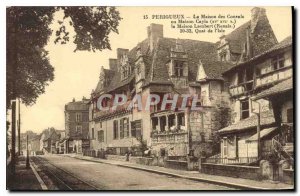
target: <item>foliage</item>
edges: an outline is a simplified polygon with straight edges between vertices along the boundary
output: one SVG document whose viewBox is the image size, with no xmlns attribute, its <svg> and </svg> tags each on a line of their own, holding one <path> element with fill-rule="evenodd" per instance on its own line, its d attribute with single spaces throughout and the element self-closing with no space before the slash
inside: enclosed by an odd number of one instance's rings
<svg viewBox="0 0 300 196">
<path fill-rule="evenodd" d="M 64 15 L 64 19 L 70 18 L 70 25 L 74 27 L 75 32 L 74 41 L 76 47 L 75 51 L 80 50 L 97 51 L 95 50 L 111 49 L 108 35 L 112 32 L 118 33 L 117 28 L 121 19 L 117 10 L 113 7 L 8 7 L 6 11 L 7 21 L 6 33 L 7 51 L 7 86 L 7 108 L 10 108 L 10 101 L 16 98 L 21 98 L 23 103 L 27 105 L 34 104 L 39 95 L 43 94 L 47 85 L 54 80 L 54 69 L 49 61 L 48 52 L 44 48 L 47 44 L 52 33 L 52 30 L 49 25 L 53 22 L 54 14 L 59 11 L 63 11 Z M 54 21 L 59 23 L 60 27 L 56 34 L 55 43 L 66 44 L 70 39 L 70 34 L 66 30 L 64 21 Z"/>
</svg>

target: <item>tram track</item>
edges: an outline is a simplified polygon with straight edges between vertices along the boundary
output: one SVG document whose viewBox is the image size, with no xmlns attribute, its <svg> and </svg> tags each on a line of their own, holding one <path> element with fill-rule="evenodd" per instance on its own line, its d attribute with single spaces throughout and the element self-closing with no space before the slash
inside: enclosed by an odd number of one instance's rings
<svg viewBox="0 0 300 196">
<path fill-rule="evenodd" d="M 73 174 L 63 169 L 58 167 L 49 161 L 41 157 L 36 156 L 30 158 L 33 166 L 41 177 L 48 189 L 49 190 L 65 190 L 69 191 L 76 190 L 99 190 L 97 187 L 87 182 L 82 180 Z"/>
</svg>

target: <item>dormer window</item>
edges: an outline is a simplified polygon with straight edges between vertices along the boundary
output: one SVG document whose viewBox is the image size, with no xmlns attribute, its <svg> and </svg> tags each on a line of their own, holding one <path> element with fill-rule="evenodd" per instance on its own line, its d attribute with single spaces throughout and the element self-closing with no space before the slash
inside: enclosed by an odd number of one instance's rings
<svg viewBox="0 0 300 196">
<path fill-rule="evenodd" d="M 123 67 L 122 73 L 123 77 L 124 80 L 127 76 L 127 71 L 126 67 Z"/>
<path fill-rule="evenodd" d="M 137 74 L 140 75 L 141 71 L 140 65 L 138 65 L 136 69 L 137 69 Z"/>
<path fill-rule="evenodd" d="M 227 50 L 222 50 L 222 53 L 221 51 L 219 55 L 220 57 L 220 61 L 227 61 Z"/>
<path fill-rule="evenodd" d="M 175 71 L 175 76 L 180 77 L 182 77 L 184 72 L 184 62 L 180 61 L 175 61 L 174 69 Z"/>
</svg>

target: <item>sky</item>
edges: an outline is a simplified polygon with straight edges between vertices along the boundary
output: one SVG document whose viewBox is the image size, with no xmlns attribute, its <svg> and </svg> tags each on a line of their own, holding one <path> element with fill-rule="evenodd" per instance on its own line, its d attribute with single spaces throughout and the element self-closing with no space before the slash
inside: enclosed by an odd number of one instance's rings
<svg viewBox="0 0 300 196">
<path fill-rule="evenodd" d="M 237 27 L 250 20 L 252 7 L 118 7 L 122 19 L 119 26 L 119 34 L 113 33 L 109 35 L 112 50 L 104 50 L 100 52 L 94 52 L 82 51 L 74 53 L 75 46 L 71 41 L 65 45 L 58 45 L 54 44 L 54 36 L 51 36 L 48 44 L 45 49 L 49 51 L 49 57 L 51 65 L 55 68 L 55 79 L 46 88 L 46 92 L 38 98 L 36 104 L 28 107 L 21 105 L 22 119 L 21 129 L 23 133 L 29 130 L 39 133 L 48 127 L 54 127 L 61 130 L 65 129 L 64 106 L 74 98 L 80 101 L 84 96 L 89 98 L 91 91 L 96 87 L 99 77 L 101 66 L 108 69 L 108 58 L 116 58 L 116 48 L 126 48 L 131 49 L 143 40 L 147 38 L 147 33 L 146 28 L 152 23 L 164 24 L 164 37 L 180 38 L 214 42 L 218 41 L 222 33 L 188 34 L 182 34 L 176 29 L 170 29 L 170 20 L 144 19 L 144 15 L 183 14 L 187 16 L 206 14 L 213 15 L 223 14 L 240 15 L 244 15 L 244 19 L 237 20 Z M 279 41 L 292 34 L 291 12 L 289 7 L 265 7 L 269 21 L 278 40 Z M 55 14 L 55 21 L 62 18 L 62 13 Z M 56 21 L 50 26 L 54 31 L 58 28 Z M 71 35 L 74 33 L 72 28 L 69 28 Z M 224 33 L 227 34 L 233 30 L 229 30 Z"/>
</svg>

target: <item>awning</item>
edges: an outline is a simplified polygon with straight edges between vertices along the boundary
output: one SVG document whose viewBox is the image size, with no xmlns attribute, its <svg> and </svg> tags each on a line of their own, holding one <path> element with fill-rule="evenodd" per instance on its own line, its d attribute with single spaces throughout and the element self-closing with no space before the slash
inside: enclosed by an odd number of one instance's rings
<svg viewBox="0 0 300 196">
<path fill-rule="evenodd" d="M 269 127 L 271 128 L 267 128 L 260 131 L 260 139 L 264 138 L 265 137 L 276 130 L 278 128 L 276 127 Z M 257 133 L 253 135 L 245 141 L 249 142 L 248 141 L 250 142 L 251 141 L 257 141 L 258 137 L 258 134 Z"/>
</svg>

